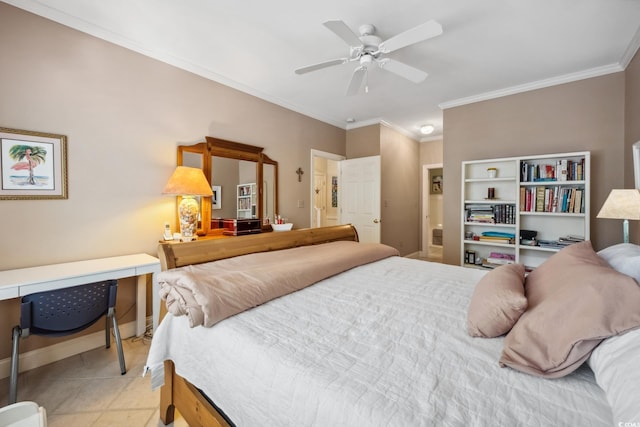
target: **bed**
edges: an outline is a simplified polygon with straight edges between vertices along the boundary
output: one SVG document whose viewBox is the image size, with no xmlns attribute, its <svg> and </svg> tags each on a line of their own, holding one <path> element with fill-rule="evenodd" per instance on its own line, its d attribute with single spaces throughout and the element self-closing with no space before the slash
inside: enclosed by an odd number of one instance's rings
<svg viewBox="0 0 640 427">
<path fill-rule="evenodd" d="M 615 301 L 616 312 L 623 312 L 622 320 L 607 315 L 606 327 L 616 329 L 605 333 L 580 317 L 591 335 L 573 341 L 562 364 L 553 359 L 553 368 L 518 359 L 537 352 L 530 342 L 523 353 L 521 336 L 511 337 L 521 323 L 537 324 L 535 295 L 533 291 L 507 331 L 489 329 L 480 321 L 471 326 L 472 306 L 485 317 L 488 308 L 495 309 L 482 293 L 482 285 L 514 277 L 515 269 L 501 269 L 498 273 L 403 258 L 388 247 L 381 249 L 358 243 L 357 232 L 349 225 L 160 245 L 159 253 L 163 270 L 159 281 L 171 283 L 162 291 L 169 307 L 154 335 L 145 370 L 151 372 L 153 388 L 161 386 L 160 417 L 165 424 L 172 422 L 176 408 L 190 426 L 252 426 L 256 425 L 355 426 L 582 425 L 587 426 L 640 425 L 640 371 L 637 360 L 640 349 L 640 286 L 629 274 L 640 274 L 640 252 L 635 245 L 596 255 L 597 268 L 609 274 L 603 282 L 622 281 L 624 303 L 637 304 L 631 315 Z M 263 281 L 288 282 L 281 290 L 261 288 L 260 269 L 252 264 L 258 256 L 270 266 Z M 195 298 L 174 291 L 177 282 L 185 282 Z M 211 286 L 220 286 L 206 302 L 196 301 Z M 348 262 L 342 253 L 357 253 L 364 247 L 368 253 Z M 512 308 L 518 305 L 504 296 L 510 289 L 500 289 L 500 298 Z M 235 270 L 241 279 L 226 280 L 227 273 Z M 202 312 L 195 314 L 194 305 L 199 305 Z M 606 300 L 598 289 L 597 300 Z M 619 269 L 611 266 L 622 259 Z"/>
</svg>

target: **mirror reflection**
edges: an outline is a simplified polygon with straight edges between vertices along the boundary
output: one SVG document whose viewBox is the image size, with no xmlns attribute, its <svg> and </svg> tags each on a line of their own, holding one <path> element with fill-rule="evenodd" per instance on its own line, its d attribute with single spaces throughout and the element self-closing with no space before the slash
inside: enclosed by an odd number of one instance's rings
<svg viewBox="0 0 640 427">
<path fill-rule="evenodd" d="M 212 185 L 220 187 L 220 203 L 216 204 L 212 203 L 212 210 L 211 214 L 212 218 L 258 218 L 257 205 L 257 191 L 256 182 L 257 166 L 256 162 L 246 161 L 214 156 L 212 160 L 211 181 Z"/>
<path fill-rule="evenodd" d="M 269 222 L 277 213 L 278 202 L 277 193 L 277 163 L 262 152 L 264 148 L 210 137 L 206 137 L 206 142 L 190 145 L 178 146 L 178 165 L 202 168 L 211 185 L 214 197 L 201 197 L 201 215 L 198 232 L 200 236 L 208 234 L 212 229 L 218 228 L 221 219 L 259 219 L 263 229 L 270 229 Z"/>
</svg>

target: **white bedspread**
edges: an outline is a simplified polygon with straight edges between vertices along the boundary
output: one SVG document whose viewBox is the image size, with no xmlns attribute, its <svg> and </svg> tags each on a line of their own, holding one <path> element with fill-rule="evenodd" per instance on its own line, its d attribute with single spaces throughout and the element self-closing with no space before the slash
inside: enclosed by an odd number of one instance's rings
<svg viewBox="0 0 640 427">
<path fill-rule="evenodd" d="M 596 384 L 590 369 L 584 366 L 563 379 L 542 379 L 498 366 L 503 338 L 487 339 L 468 337 L 466 330 L 466 312 L 474 285 L 484 271 L 394 257 L 351 270 L 223 321 L 211 328 L 190 328 L 186 318 L 167 315 L 155 333 L 147 363 L 152 372 L 155 387 L 161 381 L 163 359 L 175 360 L 177 372 L 206 393 L 238 426 L 575 426 L 612 426 L 612 415 L 603 392 Z"/>
</svg>

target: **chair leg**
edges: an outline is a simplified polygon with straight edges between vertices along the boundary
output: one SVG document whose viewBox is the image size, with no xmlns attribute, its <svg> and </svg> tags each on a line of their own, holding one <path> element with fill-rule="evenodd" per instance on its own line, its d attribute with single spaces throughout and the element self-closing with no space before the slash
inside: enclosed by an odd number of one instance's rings
<svg viewBox="0 0 640 427">
<path fill-rule="evenodd" d="M 105 337 L 106 347 L 107 349 L 110 348 L 110 318 L 108 317 L 112 317 L 112 315 L 109 315 L 105 316 Z"/>
<path fill-rule="evenodd" d="M 16 403 L 17 399 L 17 385 L 19 366 L 19 342 L 21 334 L 21 329 L 18 325 L 13 328 L 12 335 L 13 342 L 12 349 L 10 375 L 9 404 Z"/>
<path fill-rule="evenodd" d="M 113 322 L 113 326 L 115 338 L 119 361 L 121 371 L 121 375 L 126 374 L 126 366 L 125 361 L 119 329 L 115 315 L 111 316 Z"/>
</svg>

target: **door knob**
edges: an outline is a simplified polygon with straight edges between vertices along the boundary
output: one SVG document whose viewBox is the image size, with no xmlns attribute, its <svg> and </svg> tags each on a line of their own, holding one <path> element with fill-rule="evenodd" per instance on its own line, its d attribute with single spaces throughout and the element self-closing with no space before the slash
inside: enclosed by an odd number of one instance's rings
<svg viewBox="0 0 640 427">
<path fill-rule="evenodd" d="M 374 218 L 373 222 L 376 223 L 376 224 L 381 222 L 381 220 L 375 219 Z"/>
</svg>

